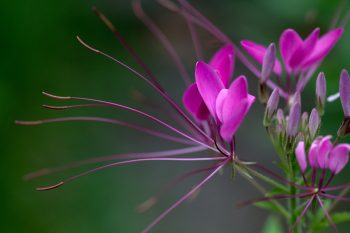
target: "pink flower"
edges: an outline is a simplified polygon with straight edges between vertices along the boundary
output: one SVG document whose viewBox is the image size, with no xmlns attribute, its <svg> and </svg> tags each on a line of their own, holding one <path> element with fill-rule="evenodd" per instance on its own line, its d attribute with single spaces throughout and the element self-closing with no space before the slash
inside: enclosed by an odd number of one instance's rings
<svg viewBox="0 0 350 233">
<path fill-rule="evenodd" d="M 197 62 L 195 72 L 196 83 L 191 85 L 186 91 L 183 98 L 184 106 L 198 119 L 203 120 L 207 120 L 210 114 L 213 117 L 218 126 L 220 126 L 220 136 L 226 141 L 230 141 L 250 108 L 255 99 L 256 98 L 248 93 L 248 85 L 245 76 L 240 76 L 232 83 L 228 89 L 226 88 L 233 73 L 233 49 L 231 45 L 227 45 L 218 51 L 214 56 L 209 64 L 201 61 Z"/>
<path fill-rule="evenodd" d="M 306 70 L 319 63 L 324 59 L 338 41 L 343 32 L 343 28 L 335 28 L 319 38 L 320 29 L 316 27 L 304 41 L 294 29 L 286 29 L 281 35 L 279 43 L 280 51 L 286 72 L 289 73 L 296 73 L 302 70 Z M 262 64 L 264 55 L 266 51 L 265 47 L 254 42 L 246 40 L 241 41 L 242 46 L 258 63 Z M 276 59 L 274 71 L 277 75 L 281 75 L 281 66 L 279 60 Z"/>
<path fill-rule="evenodd" d="M 227 45 L 218 50 L 215 54 L 210 61 L 209 65 L 211 66 L 213 70 L 219 77 L 221 81 L 219 85 L 227 86 L 231 78 L 234 71 L 234 51 L 232 45 Z M 183 96 L 183 103 L 186 108 L 193 116 L 199 120 L 207 120 L 209 116 L 209 112 L 207 107 L 204 102 L 202 97 L 198 91 L 198 88 L 196 82 L 188 87 Z"/>
</svg>

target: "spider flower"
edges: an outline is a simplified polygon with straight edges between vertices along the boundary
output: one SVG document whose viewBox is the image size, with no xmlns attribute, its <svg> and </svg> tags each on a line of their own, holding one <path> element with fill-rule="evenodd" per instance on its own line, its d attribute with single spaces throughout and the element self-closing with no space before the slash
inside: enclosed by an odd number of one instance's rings
<svg viewBox="0 0 350 233">
<path fill-rule="evenodd" d="M 52 95 L 44 92 L 45 96 L 55 99 L 65 101 L 73 100 L 82 102 L 76 105 L 54 106 L 43 105 L 47 108 L 59 110 L 87 107 L 107 107 L 125 110 L 145 118 L 168 130 L 168 133 L 134 123 L 113 119 L 97 117 L 69 117 L 49 119 L 34 121 L 17 121 L 18 124 L 29 125 L 36 125 L 48 123 L 67 121 L 93 121 L 125 126 L 162 139 L 182 144 L 187 146 L 179 149 L 108 156 L 80 161 L 60 167 L 45 169 L 29 174 L 26 178 L 31 179 L 78 166 L 103 162 L 109 163 L 65 179 L 54 185 L 36 189 L 39 190 L 49 190 L 57 188 L 67 183 L 94 172 L 112 167 L 135 163 L 140 163 L 150 161 L 162 161 L 185 162 L 207 161 L 213 163 L 209 166 L 191 171 L 177 178 L 150 199 L 141 209 L 146 209 L 154 204 L 156 199 L 168 191 L 181 181 L 191 176 L 203 173 L 207 175 L 187 193 L 174 203 L 145 228 L 142 232 L 147 232 L 157 224 L 174 209 L 195 193 L 228 163 L 245 163 L 237 159 L 234 136 L 236 132 L 254 101 L 255 97 L 249 94 L 247 81 L 244 76 L 240 76 L 231 83 L 230 82 L 234 66 L 234 54 L 232 45 L 226 45 L 215 54 L 208 64 L 202 61 L 197 62 L 195 69 L 195 83 L 189 86 L 185 92 L 183 99 L 184 105 L 193 115 L 196 119 L 204 120 L 208 127 L 204 125 L 202 121 L 195 121 L 183 111 L 181 107 L 166 92 L 160 83 L 137 53 L 131 48 L 103 14 L 94 9 L 98 15 L 115 34 L 141 68 L 145 74 L 139 72 L 112 56 L 90 46 L 78 37 L 78 41 L 89 50 L 111 60 L 129 71 L 142 80 L 152 88 L 169 104 L 171 111 L 170 116 L 182 126 L 177 128 L 172 124 L 143 111 L 135 108 L 112 102 L 90 98 Z M 175 50 L 159 29 L 143 12 L 140 5 L 135 5 L 135 12 L 164 43 L 179 71 L 183 76 L 187 76 L 182 64 Z M 202 157 L 188 155 L 206 150 L 213 151 L 210 155 Z"/>
<path fill-rule="evenodd" d="M 296 31 L 292 29 L 287 29 L 282 32 L 279 42 L 279 46 L 280 54 L 282 58 L 282 62 L 277 58 L 275 58 L 273 71 L 275 73 L 278 85 L 283 91 L 287 92 L 287 98 L 293 93 L 302 91 L 312 76 L 318 66 L 329 53 L 343 34 L 343 27 L 333 29 L 319 37 L 320 31 L 319 27 L 315 29 L 303 40 Z M 243 40 L 241 43 L 242 48 L 255 60 L 260 64 L 264 64 L 264 58 L 267 53 L 268 49 L 262 45 L 248 40 Z M 280 78 L 285 70 L 285 82 L 283 87 Z M 295 78 L 295 84 L 293 84 L 291 78 Z M 266 79 L 266 77 L 259 77 L 262 78 Z"/>
</svg>

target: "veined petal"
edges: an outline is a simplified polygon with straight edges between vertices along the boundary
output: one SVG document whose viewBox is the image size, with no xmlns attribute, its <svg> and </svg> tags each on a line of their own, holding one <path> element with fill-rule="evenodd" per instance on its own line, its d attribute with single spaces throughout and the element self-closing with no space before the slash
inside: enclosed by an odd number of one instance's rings
<svg viewBox="0 0 350 233">
<path fill-rule="evenodd" d="M 329 155 L 333 147 L 333 145 L 330 139 L 331 139 L 331 136 L 327 136 L 323 138 L 322 139 L 319 144 L 318 154 L 317 158 L 318 164 L 319 167 L 323 169 L 328 168 L 328 165 Z"/>
<path fill-rule="evenodd" d="M 218 95 L 217 99 L 216 100 L 216 114 L 220 122 L 223 122 L 223 118 L 222 115 L 224 100 L 225 102 L 228 93 L 228 89 L 222 89 Z"/>
<path fill-rule="evenodd" d="M 257 44 L 251 41 L 246 40 L 242 40 L 241 43 L 242 48 L 250 55 L 260 64 L 264 63 L 263 62 L 264 56 L 266 52 L 267 48 L 259 44 Z M 280 61 L 276 58 L 274 66 L 274 73 L 278 75 L 281 75 L 282 71 L 282 67 Z"/>
<path fill-rule="evenodd" d="M 203 62 L 199 61 L 196 65 L 195 75 L 197 84 L 198 90 L 203 99 L 203 100 L 212 116 L 215 118 L 216 116 L 215 110 L 217 109 L 215 107 L 216 103 L 216 99 L 219 93 L 224 87 L 224 85 L 219 75 L 212 67 L 207 64 Z"/>
<path fill-rule="evenodd" d="M 234 56 L 234 50 L 233 45 L 229 44 L 219 49 L 221 50 L 217 51 L 210 61 L 209 65 L 211 65 L 214 69 L 218 71 L 221 77 L 223 84 L 227 87 L 230 80 L 233 74 L 234 70 L 235 57 Z"/>
<path fill-rule="evenodd" d="M 292 72 L 291 71 L 291 68 L 289 63 L 292 56 L 297 48 L 301 46 L 303 42 L 297 32 L 292 29 L 286 29 L 282 34 L 280 38 L 280 50 L 285 67 L 288 73 Z"/>
<path fill-rule="evenodd" d="M 209 115 L 209 112 L 198 90 L 197 84 L 194 83 L 188 87 L 183 96 L 183 102 L 186 109 L 194 116 L 199 120 L 204 120 L 208 119 Z"/>
<path fill-rule="evenodd" d="M 307 167 L 307 163 L 306 159 L 305 150 L 304 141 L 300 141 L 297 146 L 295 150 L 296 157 L 300 168 L 302 172 L 303 173 L 304 173 Z"/>
<path fill-rule="evenodd" d="M 330 170 L 336 174 L 338 174 L 345 166 L 348 162 L 349 158 L 348 154 L 350 150 L 350 145 L 348 144 L 339 144 L 332 150 L 330 155 L 329 160 L 328 166 Z"/>
<path fill-rule="evenodd" d="M 314 49 L 318 39 L 320 30 L 321 29 L 317 28 L 311 32 L 309 36 L 296 48 L 289 61 L 289 64 L 291 68 L 298 68 L 303 62 L 313 51 L 313 49 Z"/>
<path fill-rule="evenodd" d="M 222 123 L 223 123 L 221 128 L 220 133 L 224 140 L 230 141 L 243 120 L 248 111 L 252 104 L 255 100 L 255 97 L 248 94 L 248 85 L 245 76 L 240 76 L 232 83 L 226 95 L 226 98 L 223 103 L 222 108 Z"/>
<path fill-rule="evenodd" d="M 320 38 L 317 42 L 313 51 L 303 64 L 303 67 L 308 67 L 312 65 L 321 61 L 330 51 L 338 41 L 342 35 L 344 30 L 343 28 L 337 28 L 327 33 Z"/>
</svg>

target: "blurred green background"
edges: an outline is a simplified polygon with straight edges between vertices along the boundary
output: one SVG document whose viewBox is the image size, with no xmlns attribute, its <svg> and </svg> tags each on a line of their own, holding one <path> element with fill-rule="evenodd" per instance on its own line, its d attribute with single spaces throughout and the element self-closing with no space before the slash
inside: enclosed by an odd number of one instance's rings
<svg viewBox="0 0 350 233">
<path fill-rule="evenodd" d="M 42 109 L 41 104 L 62 104 L 41 95 L 44 90 L 61 95 L 83 96 L 113 101 L 141 108 L 168 120 L 166 115 L 135 100 L 135 93 L 140 93 L 152 101 L 158 101 L 159 97 L 148 86 L 128 72 L 104 58 L 90 52 L 76 41 L 75 36 L 79 35 L 88 43 L 119 58 L 132 66 L 137 67 L 126 51 L 105 26 L 90 10 L 94 4 L 111 19 L 134 49 L 139 52 L 172 96 L 179 102 L 184 88 L 177 72 L 161 45 L 133 14 L 130 1 L 115 0 L 91 1 L 64 1 L 23 0 L 2 2 L 1 25 L 0 99 L 1 155 L 1 193 L 2 197 L 0 231 L 4 233 L 36 232 L 45 233 L 83 233 L 138 232 L 196 182 L 198 177 L 185 182 L 164 198 L 147 213 L 139 214 L 134 208 L 153 194 L 168 181 L 190 169 L 204 166 L 204 164 L 190 164 L 159 162 L 133 165 L 110 169 L 90 175 L 68 184 L 59 189 L 46 192 L 36 192 L 35 187 L 49 185 L 92 166 L 85 166 L 31 181 L 23 181 L 23 175 L 42 168 L 66 164 L 73 161 L 105 155 L 179 148 L 181 145 L 166 142 L 129 129 L 101 123 L 85 122 L 70 122 L 50 124 L 39 126 L 19 126 L 14 124 L 14 119 L 31 120 L 67 116 L 103 116 L 133 121 L 153 127 L 158 127 L 125 111 L 103 108 L 57 111 Z M 295 28 L 304 36 L 318 25 L 323 33 L 327 30 L 339 2 L 326 0 L 295 1 L 277 0 L 241 0 L 199 1 L 190 1 L 213 21 L 237 43 L 242 39 L 250 39 L 265 44 L 278 40 L 280 33 L 287 27 Z M 154 228 L 153 232 L 212 232 L 259 233 L 268 214 L 264 211 L 251 207 L 236 209 L 233 204 L 239 200 L 261 196 L 240 177 L 233 181 L 227 168 L 224 174 L 216 177 L 206 185 L 194 201 L 184 203 Z M 261 123 L 263 109 L 256 103 L 238 133 L 238 145 L 241 157 L 253 161 L 258 161 L 270 166 L 276 158 Z M 143 1 L 144 7 L 171 39 L 192 75 L 195 58 L 192 44 L 185 22 L 177 15 L 164 10 L 154 1 Z M 344 36 L 320 68 L 327 75 L 328 95 L 337 92 L 340 69 L 350 67 L 350 33 L 346 30 Z M 323 133 L 334 135 L 342 119 L 340 101 L 328 105 L 322 128 Z M 314 77 L 303 94 L 304 109 L 309 111 L 314 104 Z M 220 44 L 201 30 L 202 42 L 209 56 Z M 350 167 L 337 178 L 337 182 L 347 181 L 350 171 Z M 249 73 L 238 63 L 236 73 Z M 250 83 L 252 93 L 256 85 L 256 80 L 252 76 Z M 341 232 L 346 232 L 349 226 L 343 223 Z"/>
</svg>

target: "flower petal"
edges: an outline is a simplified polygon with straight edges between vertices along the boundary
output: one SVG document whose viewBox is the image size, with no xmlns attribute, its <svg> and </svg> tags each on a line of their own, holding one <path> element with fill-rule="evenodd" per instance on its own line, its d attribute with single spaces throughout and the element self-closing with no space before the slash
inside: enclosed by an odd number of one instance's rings
<svg viewBox="0 0 350 233">
<path fill-rule="evenodd" d="M 263 46 L 247 40 L 243 40 L 242 42 L 241 40 L 241 45 L 244 50 L 255 59 L 258 63 L 262 64 L 263 62 L 264 56 L 266 52 L 267 48 L 266 48 Z M 274 73 L 278 75 L 281 75 L 282 71 L 282 67 L 280 62 L 276 57 L 276 60 L 274 66 Z"/>
<path fill-rule="evenodd" d="M 313 51 L 313 49 L 314 49 L 318 39 L 320 30 L 321 29 L 317 28 L 312 32 L 311 32 L 309 36 L 296 48 L 289 61 L 289 64 L 291 68 L 298 68 L 303 62 Z"/>
<path fill-rule="evenodd" d="M 303 67 L 308 67 L 313 65 L 321 61 L 330 51 L 338 41 L 342 35 L 344 30 L 342 29 L 344 28 L 337 28 L 327 33 L 320 38 L 317 42 L 313 51 L 310 55 L 305 61 L 303 65 Z"/>
<path fill-rule="evenodd" d="M 322 139 L 319 144 L 318 154 L 317 159 L 318 163 L 318 167 L 322 168 L 323 169 L 328 168 L 328 165 L 329 155 L 333 147 L 333 145 L 330 139 L 331 139 L 331 136 L 327 136 L 323 138 Z"/>
<path fill-rule="evenodd" d="M 288 73 L 292 72 L 291 71 L 291 68 L 289 63 L 292 56 L 296 49 L 301 46 L 303 42 L 297 32 L 292 29 L 287 29 L 281 34 L 280 41 L 280 50 L 285 67 Z"/>
<path fill-rule="evenodd" d="M 198 90 L 197 85 L 198 84 L 193 84 L 188 87 L 183 96 L 183 102 L 186 109 L 194 116 L 199 120 L 204 120 L 208 119 L 209 115 L 209 112 Z"/>
<path fill-rule="evenodd" d="M 203 100 L 212 116 L 216 118 L 215 108 L 216 100 L 217 96 L 219 93 L 224 87 L 219 75 L 212 67 L 207 64 L 203 62 L 199 61 L 196 65 L 195 76 L 198 89 L 199 92 L 203 99 Z"/>
<path fill-rule="evenodd" d="M 307 167 L 307 163 L 306 159 L 305 150 L 304 141 L 300 141 L 297 146 L 295 150 L 296 157 L 300 168 L 302 172 L 303 173 L 304 173 Z"/>
<path fill-rule="evenodd" d="M 309 149 L 308 156 L 309 163 L 312 168 L 318 168 L 318 160 L 317 160 L 319 148 L 319 144 L 321 140 L 321 138 L 318 138 L 314 140 Z"/>
<path fill-rule="evenodd" d="M 345 166 L 348 162 L 349 158 L 348 154 L 350 150 L 350 145 L 348 144 L 339 144 L 332 150 L 329 158 L 329 162 L 328 166 L 330 170 L 336 174 L 338 174 Z"/>
<path fill-rule="evenodd" d="M 221 50 L 217 51 L 210 61 L 209 65 L 211 65 L 214 69 L 218 71 L 221 77 L 222 81 L 225 86 L 228 86 L 229 81 L 233 74 L 234 70 L 234 61 L 235 63 L 234 54 L 234 50 L 233 45 L 229 44 L 219 49 Z"/>
<path fill-rule="evenodd" d="M 225 141 L 230 141 L 246 115 L 252 104 L 255 101 L 255 97 L 248 94 L 248 85 L 245 76 L 240 76 L 232 83 L 229 89 L 223 104 L 222 107 L 222 117 L 221 115 L 223 125 L 222 126 L 220 132 L 221 135 Z"/>
<path fill-rule="evenodd" d="M 216 113 L 217 117 L 221 123 L 222 121 L 223 123 L 223 119 L 222 115 L 224 100 L 225 102 L 228 93 L 228 89 L 222 89 L 218 95 L 217 99 L 216 100 Z"/>
</svg>

